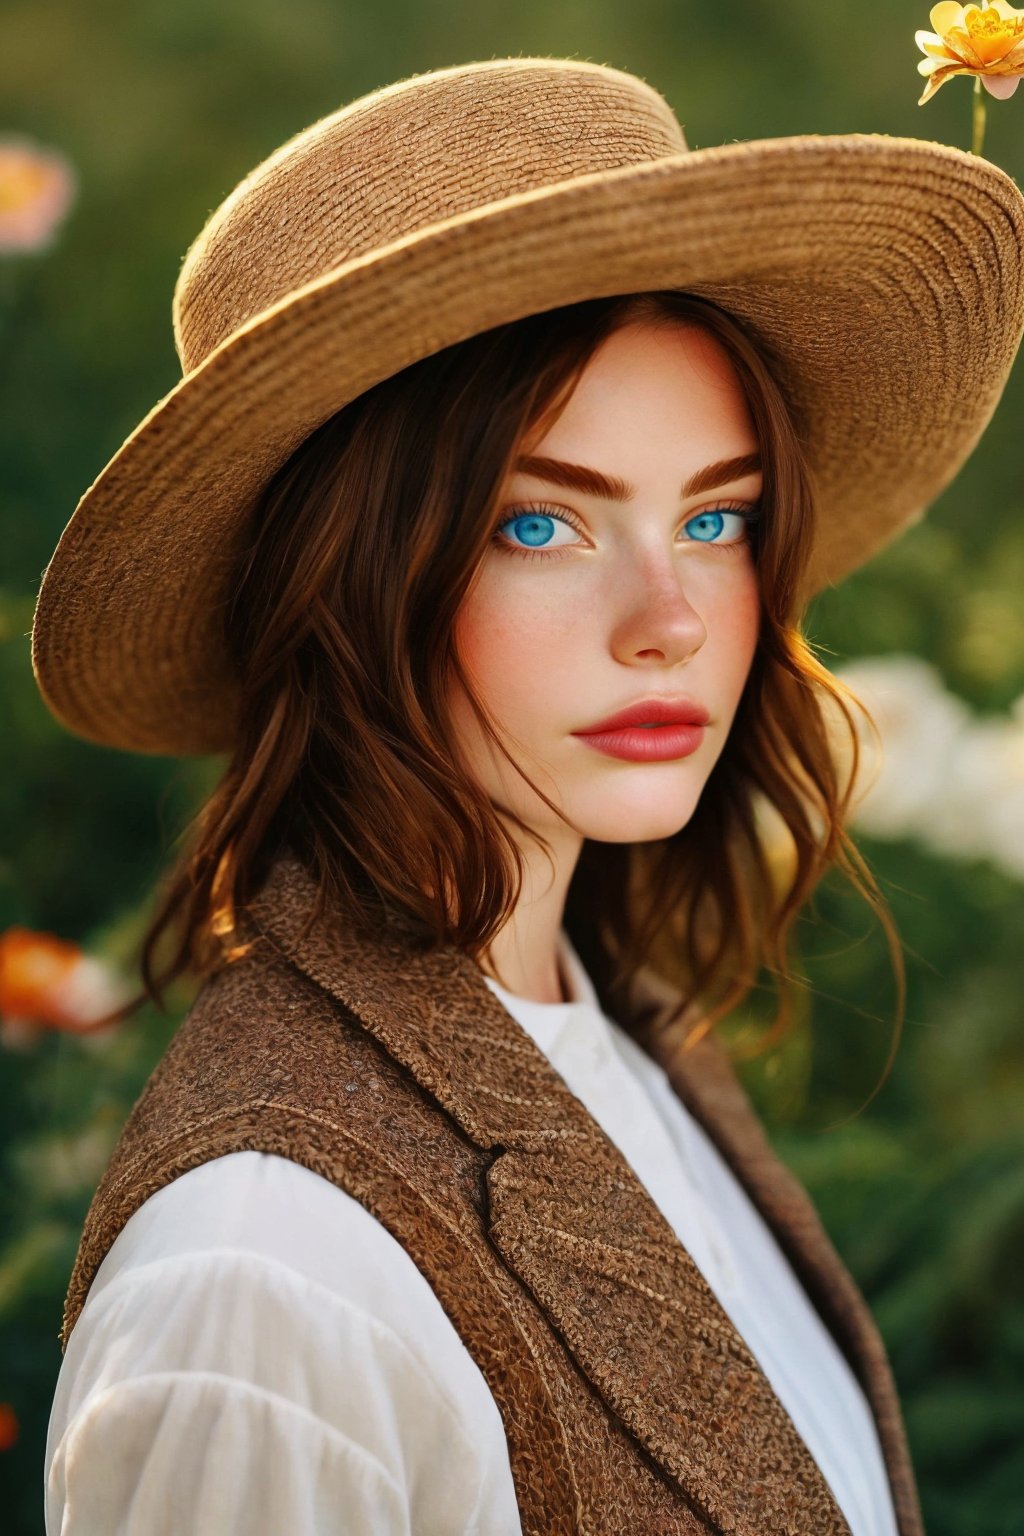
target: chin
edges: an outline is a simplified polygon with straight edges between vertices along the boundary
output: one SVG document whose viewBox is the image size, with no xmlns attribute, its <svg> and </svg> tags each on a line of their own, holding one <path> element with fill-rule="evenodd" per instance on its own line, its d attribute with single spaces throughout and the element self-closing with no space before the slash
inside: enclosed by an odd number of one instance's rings
<svg viewBox="0 0 1024 1536">
<path fill-rule="evenodd" d="M 689 787 L 673 796 L 665 792 L 657 795 L 645 794 L 642 800 L 637 796 L 619 796 L 606 802 L 599 810 L 590 807 L 592 814 L 580 814 L 575 820 L 588 840 L 613 843 L 649 842 L 671 837 L 683 829 L 691 819 L 699 803 L 701 784 L 697 790 Z"/>
</svg>

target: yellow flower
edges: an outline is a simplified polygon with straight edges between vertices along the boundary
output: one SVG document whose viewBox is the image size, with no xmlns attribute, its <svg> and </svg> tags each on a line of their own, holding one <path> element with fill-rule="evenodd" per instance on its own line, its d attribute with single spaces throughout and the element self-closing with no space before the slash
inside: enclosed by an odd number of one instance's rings
<svg viewBox="0 0 1024 1536">
<path fill-rule="evenodd" d="M 926 87 L 917 104 L 925 104 L 948 79 L 959 73 L 976 76 L 991 96 L 1004 100 L 1012 95 L 1024 74 L 1024 11 L 1017 11 L 1003 0 L 992 0 L 987 4 L 963 6 L 950 0 L 932 6 L 928 17 L 936 32 L 916 31 L 914 40 L 927 57 L 918 62 L 918 72 L 928 77 Z"/>
</svg>

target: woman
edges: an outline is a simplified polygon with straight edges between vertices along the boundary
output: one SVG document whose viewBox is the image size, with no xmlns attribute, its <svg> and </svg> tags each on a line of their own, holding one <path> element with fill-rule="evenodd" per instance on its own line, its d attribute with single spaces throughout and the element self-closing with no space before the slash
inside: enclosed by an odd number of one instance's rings
<svg viewBox="0 0 1024 1536">
<path fill-rule="evenodd" d="M 944 146 L 867 136 L 774 140 L 690 153 L 664 100 L 633 76 L 576 61 L 511 59 L 434 72 L 366 97 L 288 142 L 225 200 L 185 259 L 173 313 L 185 375 L 84 496 L 45 575 L 32 640 L 36 674 L 50 708 L 76 732 L 135 751 L 231 753 L 223 779 L 201 811 L 147 941 L 143 971 L 151 993 L 189 966 L 204 982 L 129 1119 L 89 1212 L 68 1296 L 47 1458 L 47 1531 L 374 1532 L 920 1532 L 920 1518 L 892 1376 L 869 1311 L 800 1188 L 774 1156 L 711 1028 L 767 968 L 778 976 L 785 1022 L 787 930 L 824 870 L 836 862 L 885 915 L 843 828 L 850 792 L 827 720 L 853 716 L 798 629 L 806 599 L 881 548 L 949 482 L 994 410 L 1024 328 L 1020 275 L 1024 201 L 1001 171 Z M 154 943 L 175 921 L 181 943 L 158 984 Z M 768 819 L 788 834 L 788 859 L 768 855 Z"/>
</svg>

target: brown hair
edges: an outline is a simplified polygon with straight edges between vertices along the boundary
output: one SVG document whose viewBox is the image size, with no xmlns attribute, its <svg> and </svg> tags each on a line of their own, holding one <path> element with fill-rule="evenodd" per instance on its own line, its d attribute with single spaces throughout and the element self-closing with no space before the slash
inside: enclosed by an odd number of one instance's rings
<svg viewBox="0 0 1024 1536">
<path fill-rule="evenodd" d="M 453 652 L 455 614 L 492 536 L 501 488 L 522 443 L 558 415 L 590 355 L 612 330 L 635 319 L 700 325 L 722 343 L 742 383 L 761 449 L 765 488 L 754 542 L 762 611 L 756 655 L 728 738 L 688 824 L 672 837 L 638 845 L 585 842 L 567 896 L 565 925 L 602 998 L 612 1005 L 635 968 L 656 958 L 708 1028 L 747 995 L 764 967 L 779 988 L 773 1040 L 789 1021 L 793 983 L 788 961 L 792 923 L 824 872 L 835 864 L 851 880 L 885 925 L 903 999 L 902 963 L 893 925 L 876 883 L 844 829 L 857 766 L 856 699 L 816 658 L 799 628 L 798 593 L 814 532 L 814 497 L 797 420 L 765 343 L 715 304 L 693 294 L 667 291 L 586 301 L 503 325 L 425 358 L 358 397 L 312 432 L 268 483 L 254 511 L 226 621 L 227 641 L 240 684 L 240 733 L 221 780 L 194 817 L 141 948 L 144 992 L 113 1017 L 123 1017 L 186 971 L 203 978 L 234 956 L 235 912 L 253 896 L 276 853 L 290 849 L 318 880 L 317 916 L 329 905 L 357 926 L 396 912 L 428 944 L 454 943 L 478 959 L 515 909 L 523 858 L 483 789 L 462 770 L 446 709 L 447 682 L 457 675 L 485 731 L 512 763 Z M 843 783 L 830 717 L 845 724 L 853 767 Z M 159 978 L 153 960 L 161 934 L 177 927 L 177 949 Z"/>
</svg>

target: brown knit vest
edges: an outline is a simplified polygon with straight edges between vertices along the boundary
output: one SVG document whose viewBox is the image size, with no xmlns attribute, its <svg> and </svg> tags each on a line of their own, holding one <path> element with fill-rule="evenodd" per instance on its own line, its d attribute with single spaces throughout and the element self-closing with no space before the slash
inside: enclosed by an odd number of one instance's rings
<svg viewBox="0 0 1024 1536">
<path fill-rule="evenodd" d="M 739 1536 L 837 1536 L 850 1530 L 824 1478 L 761 1370 L 687 1252 L 632 1169 L 523 1028 L 491 993 L 474 961 L 454 945 L 423 952 L 394 924 L 358 941 L 327 919 L 308 924 L 316 888 L 302 865 L 280 858 L 248 913 L 257 948 L 207 981 L 131 1113 L 90 1207 L 68 1291 L 61 1341 L 65 1348 L 98 1267 L 125 1222 L 155 1190 L 208 1160 L 245 1148 L 280 1154 L 320 1174 L 360 1201 L 395 1237 L 422 1271 L 488 1383 L 504 1422 L 522 1526 L 527 1536 L 732 1532 Z M 858 1288 L 832 1247 L 804 1190 L 777 1159 L 720 1045 L 709 1038 L 665 1065 L 678 1095 L 716 1143 L 761 1212 L 864 1387 L 878 1427 L 902 1536 L 921 1536 L 922 1526 L 898 1402 L 882 1341 Z M 679 995 L 647 967 L 636 977 L 624 1026 L 638 1036 Z"/>
</svg>

